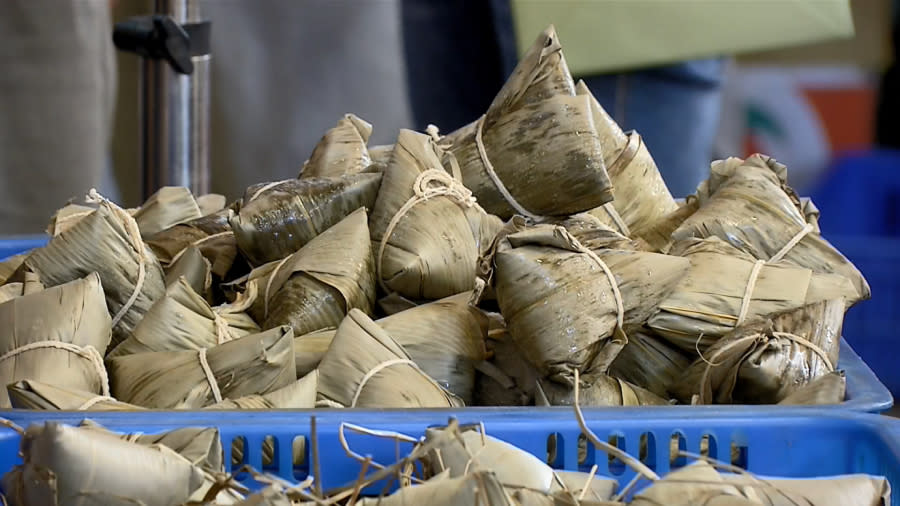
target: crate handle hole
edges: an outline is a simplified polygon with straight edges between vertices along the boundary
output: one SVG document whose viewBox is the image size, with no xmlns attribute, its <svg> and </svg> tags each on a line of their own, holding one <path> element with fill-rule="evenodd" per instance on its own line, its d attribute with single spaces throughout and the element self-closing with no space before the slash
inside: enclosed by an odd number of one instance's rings
<svg viewBox="0 0 900 506">
<path fill-rule="evenodd" d="M 584 471 L 589 471 L 591 467 L 595 464 L 595 454 L 596 450 L 593 444 L 589 442 L 584 434 L 580 434 L 578 437 L 578 444 L 577 448 L 578 452 L 578 462 L 579 470 Z"/>
<path fill-rule="evenodd" d="M 676 432 L 671 435 L 670 442 L 670 452 L 669 459 L 670 469 L 675 469 L 683 467 L 687 464 L 687 459 L 680 453 L 686 451 L 687 447 L 685 435 L 680 432 Z"/>
<path fill-rule="evenodd" d="M 731 447 L 731 463 L 732 465 L 746 470 L 748 463 L 748 447 L 744 445 L 740 445 L 736 442 L 732 440 Z"/>
<path fill-rule="evenodd" d="M 656 470 L 656 443 L 654 433 L 646 432 L 641 434 L 639 442 L 639 460 L 652 470 Z"/>
<path fill-rule="evenodd" d="M 564 442 L 562 434 L 557 432 L 549 435 L 547 439 L 547 454 L 546 461 L 549 466 L 556 468 L 562 468 L 564 464 Z"/>
<path fill-rule="evenodd" d="M 278 450 L 275 437 L 272 435 L 266 435 L 261 444 L 261 449 L 263 469 L 268 471 L 277 470 L 278 464 Z"/>
<path fill-rule="evenodd" d="M 309 473 L 308 459 L 306 453 L 307 449 L 306 436 L 302 435 L 296 435 L 291 441 L 291 454 L 294 471 L 294 479 L 300 481 L 305 480 Z"/>
<path fill-rule="evenodd" d="M 233 472 L 239 469 L 248 462 L 247 452 L 245 450 L 247 447 L 247 441 L 245 437 L 241 436 L 237 436 L 232 439 L 231 446 L 231 471 Z"/>
<path fill-rule="evenodd" d="M 610 454 L 608 457 L 608 468 L 611 474 L 615 476 L 620 476 L 625 472 L 626 468 L 625 463 L 618 458 Z M 627 453 L 625 438 L 623 434 L 611 434 L 608 438 L 608 444 L 626 453 Z"/>
<path fill-rule="evenodd" d="M 712 459 L 717 459 L 718 455 L 717 447 L 717 443 L 715 437 L 709 434 L 704 434 L 701 438 L 700 442 L 699 453 L 701 456 Z"/>
</svg>

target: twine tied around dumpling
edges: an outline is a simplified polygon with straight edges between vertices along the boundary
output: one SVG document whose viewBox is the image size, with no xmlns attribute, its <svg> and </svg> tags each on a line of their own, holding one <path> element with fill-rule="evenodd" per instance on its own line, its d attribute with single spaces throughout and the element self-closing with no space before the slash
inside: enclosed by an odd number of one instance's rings
<svg viewBox="0 0 900 506">
<path fill-rule="evenodd" d="M 147 257 L 144 244 L 140 232 L 140 230 L 134 218 L 123 209 L 101 195 L 96 189 L 92 188 L 86 198 L 88 203 L 103 205 L 107 206 L 122 222 L 128 239 L 138 255 L 138 273 L 133 292 L 124 304 L 114 316 L 111 323 L 114 329 L 116 326 L 136 301 L 141 291 L 146 275 L 146 269 Z"/>
<path fill-rule="evenodd" d="M 742 299 L 739 313 L 736 321 L 734 327 L 740 326 L 744 321 L 749 311 L 749 306 L 758 276 L 761 270 L 764 265 L 774 263 L 779 261 L 808 234 L 813 231 L 815 227 L 811 224 L 807 223 L 796 235 L 768 260 L 757 260 L 752 267 L 745 289 Z"/>
<path fill-rule="evenodd" d="M 390 237 L 402 218 L 415 206 L 436 197 L 446 197 L 463 208 L 474 208 L 485 214 L 485 212 L 477 203 L 471 191 L 458 180 L 444 170 L 428 169 L 418 175 L 413 185 L 414 195 L 408 199 L 392 217 L 380 242 L 377 257 L 377 267 L 380 273 L 382 266 L 384 252 Z M 379 285 L 387 292 L 391 291 L 385 284 L 380 274 L 378 278 Z"/>
</svg>

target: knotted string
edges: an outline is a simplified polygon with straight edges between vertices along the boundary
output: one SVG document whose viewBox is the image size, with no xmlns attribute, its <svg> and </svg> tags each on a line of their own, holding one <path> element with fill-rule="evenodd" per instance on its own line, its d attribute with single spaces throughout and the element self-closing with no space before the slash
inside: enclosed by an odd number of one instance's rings
<svg viewBox="0 0 900 506">
<path fill-rule="evenodd" d="M 742 299 L 739 313 L 734 327 L 738 327 L 743 323 L 748 313 L 753 291 L 759 274 L 763 265 L 778 262 L 807 235 L 814 230 L 814 226 L 807 223 L 795 236 L 767 261 L 761 260 L 757 260 L 751 270 Z"/>
<path fill-rule="evenodd" d="M 475 130 L 475 141 L 479 155 L 486 172 L 498 190 L 506 201 L 514 208 L 516 212 L 537 222 L 544 220 L 542 216 L 531 212 L 523 207 L 513 196 L 505 186 L 495 171 L 493 166 L 488 157 L 482 138 L 483 124 L 485 120 L 485 115 L 483 115 L 476 121 Z"/>
<path fill-rule="evenodd" d="M 145 279 L 146 273 L 146 256 L 145 247 L 137 224 L 133 217 L 121 208 L 98 193 L 97 190 L 92 188 L 89 193 L 87 199 L 88 202 L 107 206 L 122 222 L 131 245 L 138 255 L 138 276 L 132 293 L 125 303 L 112 318 L 112 327 L 115 327 L 133 305 L 139 295 Z"/>
<path fill-rule="evenodd" d="M 194 241 L 187 245 L 179 251 L 172 258 L 169 262 L 169 265 L 174 265 L 185 253 L 191 246 L 195 247 L 213 239 L 229 235 L 233 235 L 233 231 L 225 231 L 206 236 Z"/>
<path fill-rule="evenodd" d="M 108 377 L 107 372 L 103 363 L 103 359 L 99 352 L 92 346 L 88 345 L 83 347 L 75 344 L 58 341 L 51 341 L 47 340 L 30 343 L 11 350 L 0 357 L 0 363 L 23 353 L 40 349 L 58 349 L 70 352 L 86 360 L 94 369 L 100 381 L 101 392 L 105 397 L 110 394 Z"/>
<path fill-rule="evenodd" d="M 80 411 L 87 410 L 97 404 L 101 402 L 108 402 L 119 403 L 116 399 L 110 396 L 106 395 L 99 395 L 91 398 L 86 401 L 77 407 L 75 411 Z"/>
<path fill-rule="evenodd" d="M 428 169 L 418 175 L 413 185 L 414 195 L 408 199 L 392 217 L 379 244 L 377 256 L 377 267 L 381 272 L 384 253 L 389 239 L 402 218 L 415 206 L 435 197 L 446 197 L 463 208 L 474 208 L 484 212 L 477 203 L 475 198 L 470 190 L 464 186 L 455 178 L 443 170 Z M 387 292 L 391 291 L 384 282 L 383 276 L 379 275 L 378 280 L 381 287 Z"/>
</svg>

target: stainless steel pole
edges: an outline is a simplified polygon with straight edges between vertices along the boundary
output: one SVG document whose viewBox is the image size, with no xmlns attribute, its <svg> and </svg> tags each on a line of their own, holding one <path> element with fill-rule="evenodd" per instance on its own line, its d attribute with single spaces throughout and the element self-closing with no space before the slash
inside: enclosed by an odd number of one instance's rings
<svg viewBox="0 0 900 506">
<path fill-rule="evenodd" d="M 209 147 L 210 135 L 210 53 L 191 56 L 194 71 L 188 74 L 177 73 L 166 60 L 155 58 L 144 58 L 142 66 L 141 93 L 141 160 L 144 198 L 148 197 L 162 186 L 187 186 L 196 195 L 208 193 L 210 185 Z M 199 0 L 156 0 L 156 14 L 169 16 L 180 25 L 206 21 L 201 17 Z"/>
</svg>

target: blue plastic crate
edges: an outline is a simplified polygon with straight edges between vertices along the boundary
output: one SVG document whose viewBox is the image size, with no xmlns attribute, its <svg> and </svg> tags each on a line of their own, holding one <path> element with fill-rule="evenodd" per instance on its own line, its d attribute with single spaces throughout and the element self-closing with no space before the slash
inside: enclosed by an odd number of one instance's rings
<svg viewBox="0 0 900 506">
<path fill-rule="evenodd" d="M 895 492 L 900 490 L 900 420 L 869 414 L 807 409 L 739 408 L 725 410 L 713 407 L 585 409 L 589 428 L 601 439 L 617 438 L 617 446 L 635 456 L 644 439 L 648 450 L 641 460 L 660 475 L 687 462 L 670 454 L 671 438 L 679 438 L 679 447 L 700 454 L 701 440 L 707 438 L 710 457 L 736 464 L 756 474 L 799 478 L 854 473 L 864 473 L 887 476 Z M 548 458 L 548 443 L 556 445 L 554 468 L 585 471 L 597 463 L 599 474 L 616 478 L 623 485 L 633 478 L 634 472 L 590 448 L 584 461 L 579 462 L 577 448 L 580 432 L 571 408 L 537 408 L 513 412 L 492 408 L 473 408 L 455 410 L 381 411 L 341 410 L 193 413 L 179 412 L 151 415 L 136 413 L 95 413 L 90 418 L 116 431 L 153 433 L 185 426 L 211 426 L 220 428 L 227 463 L 231 463 L 230 442 L 235 438 L 244 438 L 247 451 L 243 462 L 231 465 L 233 471 L 245 463 L 262 469 L 261 445 L 268 436 L 274 439 L 276 451 L 275 465 L 265 469 L 286 478 L 303 479 L 310 473 L 312 449 L 311 416 L 315 416 L 320 475 L 325 490 L 355 481 L 361 465 L 344 453 L 338 435 L 340 423 L 351 423 L 375 430 L 396 431 L 418 439 L 429 426 L 446 424 L 452 416 L 462 424 L 483 423 L 487 433 L 517 446 L 544 460 Z M 411 450 L 410 443 L 397 444 L 392 440 L 346 432 L 349 448 L 382 464 L 391 464 Z M 16 452 L 20 437 L 13 431 L 0 431 L 0 473 L 18 463 Z M 291 450 L 296 437 L 307 439 L 302 464 L 294 466 Z M 82 417 L 67 413 L 47 413 L 45 419 L 77 422 Z M 26 424 L 29 417 L 12 417 L 14 422 Z M 891 504 L 900 506 L 900 494 L 896 494 Z"/>
<path fill-rule="evenodd" d="M 4 237 L 0 240 L 0 261 L 1 261 L 11 256 L 43 246 L 48 242 L 48 237 L 43 235 L 32 236 Z"/>
</svg>

